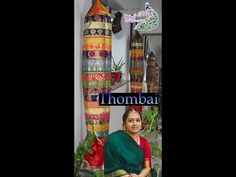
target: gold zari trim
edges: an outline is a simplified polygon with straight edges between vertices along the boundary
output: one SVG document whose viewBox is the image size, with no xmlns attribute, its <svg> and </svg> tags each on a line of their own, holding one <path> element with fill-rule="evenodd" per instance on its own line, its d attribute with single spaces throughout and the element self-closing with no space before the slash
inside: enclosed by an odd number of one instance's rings
<svg viewBox="0 0 236 177">
<path fill-rule="evenodd" d="M 144 50 L 142 49 L 133 49 L 135 50 L 131 50 L 131 55 L 144 55 Z"/>
<path fill-rule="evenodd" d="M 105 177 L 116 177 L 128 174 L 125 170 L 116 170 L 116 171 L 106 174 L 105 173 Z"/>
<path fill-rule="evenodd" d="M 112 28 L 112 24 L 107 22 L 86 22 L 88 23 L 84 23 L 84 30 L 87 29 L 95 29 L 93 28 L 98 29 L 99 28 L 111 30 Z"/>
<path fill-rule="evenodd" d="M 145 158 L 144 162 L 144 166 L 145 168 L 150 167 L 151 167 L 150 160 L 148 159 L 146 160 Z"/>
<path fill-rule="evenodd" d="M 93 125 L 93 126 L 89 124 L 86 125 L 88 130 L 91 131 L 93 130 L 97 132 L 102 132 L 106 130 L 108 130 L 109 126 L 109 121 L 107 124 L 99 125 Z"/>
<path fill-rule="evenodd" d="M 85 109 L 85 113 L 92 114 L 100 114 L 109 113 L 110 112 L 110 108 L 109 107 L 105 108 L 104 107 L 102 108 L 87 108 Z"/>
<path fill-rule="evenodd" d="M 143 43 L 131 43 L 131 46 L 134 47 L 139 46 L 143 46 Z"/>
<path fill-rule="evenodd" d="M 92 45 L 97 44 L 101 44 L 99 45 L 104 44 L 111 44 L 112 40 L 111 37 L 101 37 L 103 38 L 99 37 L 95 37 L 97 38 L 93 37 L 89 36 L 90 37 L 84 36 L 83 41 L 84 39 L 84 46 L 85 44 L 87 45 L 94 44 Z"/>
</svg>

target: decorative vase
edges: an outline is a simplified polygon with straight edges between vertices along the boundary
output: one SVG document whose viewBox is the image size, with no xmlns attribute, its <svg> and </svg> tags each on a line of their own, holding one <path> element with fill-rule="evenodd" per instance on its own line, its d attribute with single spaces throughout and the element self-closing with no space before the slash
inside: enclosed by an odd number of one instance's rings
<svg viewBox="0 0 236 177">
<path fill-rule="evenodd" d="M 120 80 L 120 72 L 111 72 L 111 76 L 113 80 L 112 79 L 113 83 L 118 83 Z"/>
</svg>

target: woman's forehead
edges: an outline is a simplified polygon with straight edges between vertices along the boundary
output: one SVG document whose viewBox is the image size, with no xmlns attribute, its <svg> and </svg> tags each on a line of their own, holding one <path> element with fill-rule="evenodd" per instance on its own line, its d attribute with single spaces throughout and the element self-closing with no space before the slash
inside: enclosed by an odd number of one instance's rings
<svg viewBox="0 0 236 177">
<path fill-rule="evenodd" d="M 140 117 L 139 113 L 135 112 L 130 112 L 127 118 L 140 118 Z"/>
</svg>

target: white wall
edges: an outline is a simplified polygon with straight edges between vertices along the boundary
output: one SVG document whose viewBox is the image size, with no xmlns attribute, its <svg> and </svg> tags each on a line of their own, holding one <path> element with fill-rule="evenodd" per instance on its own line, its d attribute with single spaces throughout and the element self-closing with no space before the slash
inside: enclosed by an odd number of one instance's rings
<svg viewBox="0 0 236 177">
<path fill-rule="evenodd" d="M 121 130 L 122 128 L 122 116 L 125 111 L 126 106 L 110 106 L 110 115 L 109 130 L 109 134 L 117 130 Z M 114 93 L 119 93 L 123 92 L 123 93 L 127 92 L 127 84 L 129 84 L 129 81 L 128 83 L 118 88 L 111 92 Z"/>
<path fill-rule="evenodd" d="M 122 16 L 121 23 L 122 29 L 119 33 L 113 34 L 112 32 L 112 55 L 117 63 L 122 56 L 125 61 L 125 63 L 126 63 L 122 69 L 122 74 L 123 72 L 122 78 L 125 80 L 129 80 L 129 61 L 130 55 L 129 51 L 130 33 L 130 23 L 124 22 L 124 14 L 130 14 L 130 12 L 120 10 L 121 14 L 122 12 Z M 122 129 L 122 116 L 125 111 L 126 107 L 127 106 L 111 106 L 110 109 L 110 116 L 109 133 Z M 128 92 L 129 88 L 129 82 L 126 83 L 126 84 L 112 91 L 112 93 L 122 93 Z M 112 18 L 114 18 L 117 11 L 112 11 Z"/>
<path fill-rule="evenodd" d="M 128 52 L 129 46 L 129 39 L 130 23 L 128 23 L 124 22 L 124 13 L 127 13 L 123 11 L 119 11 L 122 13 L 122 17 L 121 22 L 122 30 L 119 32 L 115 34 L 112 33 L 112 55 L 117 63 L 120 59 L 122 57 L 126 64 L 123 66 L 122 70 L 123 76 L 121 77 L 126 78 L 129 76 L 127 74 L 128 68 L 129 50 Z M 115 16 L 114 14 L 118 11 L 112 11 L 112 18 L 116 17 Z"/>
</svg>

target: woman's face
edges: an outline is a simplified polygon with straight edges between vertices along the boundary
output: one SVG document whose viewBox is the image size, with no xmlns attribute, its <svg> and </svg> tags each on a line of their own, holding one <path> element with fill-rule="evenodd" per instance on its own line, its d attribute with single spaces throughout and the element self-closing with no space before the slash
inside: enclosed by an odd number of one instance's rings
<svg viewBox="0 0 236 177">
<path fill-rule="evenodd" d="M 134 112 L 130 112 L 125 122 L 124 121 L 124 125 L 123 125 L 127 132 L 131 134 L 135 134 L 139 133 L 140 130 L 142 126 L 141 118 L 139 114 L 140 113 Z"/>
</svg>

